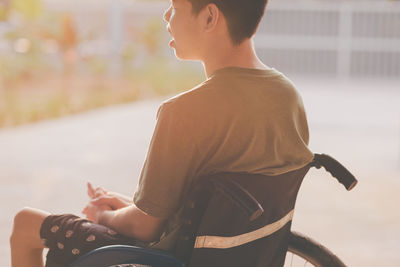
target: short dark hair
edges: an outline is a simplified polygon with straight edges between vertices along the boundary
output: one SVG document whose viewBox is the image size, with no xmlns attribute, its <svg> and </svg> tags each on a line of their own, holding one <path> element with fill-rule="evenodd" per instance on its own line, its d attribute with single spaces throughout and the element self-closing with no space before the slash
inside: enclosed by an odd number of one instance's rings
<svg viewBox="0 0 400 267">
<path fill-rule="evenodd" d="M 192 5 L 192 11 L 196 16 L 207 4 L 213 3 L 217 6 L 226 18 L 228 30 L 231 38 L 234 45 L 238 45 L 247 38 L 252 37 L 255 33 L 260 22 L 264 14 L 266 5 L 269 0 L 188 0 Z"/>
</svg>

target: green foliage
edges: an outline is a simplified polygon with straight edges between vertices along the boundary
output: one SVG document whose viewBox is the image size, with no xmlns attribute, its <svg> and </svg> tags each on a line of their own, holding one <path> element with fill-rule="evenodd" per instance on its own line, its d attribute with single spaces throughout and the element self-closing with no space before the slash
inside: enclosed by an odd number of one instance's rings
<svg viewBox="0 0 400 267">
<path fill-rule="evenodd" d="M 49 70 L 54 69 L 54 67 L 47 59 L 43 50 L 44 44 L 51 36 L 47 33 L 44 37 L 44 32 L 54 31 L 55 17 L 47 16 L 48 14 L 43 12 L 42 3 L 38 0 L 11 0 L 12 11 L 19 15 L 18 23 L 12 23 L 13 27 L 3 35 L 3 40 L 7 41 L 9 45 L 14 51 L 10 53 L 0 55 L 0 77 L 7 88 L 17 82 L 47 74 Z M 18 51 L 22 44 L 23 51 Z"/>
<path fill-rule="evenodd" d="M 174 93 L 187 90 L 193 87 L 198 83 L 202 81 L 203 77 L 202 72 L 198 70 L 190 64 L 182 62 L 177 65 L 172 67 L 170 61 L 160 58 L 153 58 L 147 62 L 139 69 L 134 70 L 131 74 L 135 80 L 140 80 L 144 86 L 151 89 L 155 95 L 170 95 Z"/>
<path fill-rule="evenodd" d="M 152 97 L 156 95 L 169 95 L 192 88 L 204 78 L 201 71 L 192 64 L 185 62 L 176 63 L 175 59 L 165 57 L 167 46 L 165 27 L 160 18 L 148 20 L 143 27 L 134 31 L 128 43 L 121 49 L 121 73 L 115 75 L 110 72 L 110 62 L 107 55 L 85 55 L 66 67 L 64 49 L 60 41 L 65 39 L 65 26 L 63 29 L 63 14 L 44 11 L 40 0 L 12 0 L 12 9 L 19 14 L 18 24 L 3 37 L 9 42 L 10 46 L 15 48 L 18 42 L 29 43 L 29 47 L 23 52 L 14 52 L 0 55 L 0 112 L 0 127 L 10 126 L 47 119 L 110 105 L 135 101 L 147 97 Z M 49 40 L 53 42 L 58 42 L 59 49 L 57 54 L 50 55 L 45 51 L 46 44 Z M 103 33 L 92 32 L 89 38 L 77 34 L 76 42 L 94 40 Z M 70 26 L 74 22 L 71 15 Z"/>
<path fill-rule="evenodd" d="M 11 5 L 12 9 L 13 9 L 20 14 L 25 18 L 30 20 L 34 20 L 38 18 L 42 14 L 43 10 L 43 6 L 41 1 L 39 0 L 12 0 Z"/>
<path fill-rule="evenodd" d="M 35 54 L 24 55 L 16 54 L 10 55 L 3 55 L 0 60 L 0 76 L 2 78 L 4 85 L 8 87 L 25 80 L 26 81 L 36 77 L 43 76 L 47 71 L 51 69 L 49 65 L 45 63 L 39 55 Z"/>
<path fill-rule="evenodd" d="M 141 40 L 145 46 L 147 50 L 147 51 L 150 55 L 154 55 L 159 52 L 160 52 L 161 48 L 162 34 L 163 36 L 164 30 L 163 25 L 160 19 L 150 19 L 145 26 L 141 33 Z"/>
<path fill-rule="evenodd" d="M 6 21 L 9 17 L 10 9 L 9 5 L 3 4 L 0 2 L 0 22 L 2 21 Z"/>
<path fill-rule="evenodd" d="M 69 87 L 58 83 L 58 87 L 53 84 L 40 84 L 37 82 L 31 82 L 31 88 L 15 88 L 12 90 L 8 89 L 0 90 L 0 128 L 34 122 L 45 119 L 49 119 L 106 106 L 135 101 L 139 99 L 139 88 L 134 86 L 120 86 L 117 91 L 115 85 L 121 85 L 121 81 L 117 80 L 105 80 L 92 82 L 81 88 L 75 88 L 74 83 L 80 81 L 79 77 L 74 80 L 70 80 Z M 62 79 L 56 81 L 62 82 Z"/>
<path fill-rule="evenodd" d="M 86 59 L 86 64 L 88 68 L 90 74 L 99 75 L 106 75 L 109 68 L 109 65 L 107 59 L 100 57 L 93 56 Z"/>
</svg>

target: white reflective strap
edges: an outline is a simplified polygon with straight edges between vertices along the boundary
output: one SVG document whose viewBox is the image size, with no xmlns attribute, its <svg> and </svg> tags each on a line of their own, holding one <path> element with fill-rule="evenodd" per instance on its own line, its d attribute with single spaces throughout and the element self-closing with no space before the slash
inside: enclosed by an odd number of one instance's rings
<svg viewBox="0 0 400 267">
<path fill-rule="evenodd" d="M 279 220 L 273 223 L 267 225 L 254 231 L 243 234 L 236 236 L 231 237 L 211 236 L 198 236 L 195 241 L 194 248 L 219 248 L 219 249 L 236 247 L 270 235 L 274 233 L 286 225 L 290 221 L 292 220 L 293 216 L 294 210 L 291 210 L 290 212 Z"/>
</svg>

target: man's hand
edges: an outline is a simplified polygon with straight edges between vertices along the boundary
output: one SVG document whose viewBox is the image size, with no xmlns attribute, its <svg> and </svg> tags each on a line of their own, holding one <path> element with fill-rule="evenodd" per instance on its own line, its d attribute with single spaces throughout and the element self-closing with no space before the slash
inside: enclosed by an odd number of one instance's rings
<svg viewBox="0 0 400 267">
<path fill-rule="evenodd" d="M 109 210 L 113 210 L 107 205 L 98 205 L 92 204 L 92 202 L 91 200 L 82 211 L 83 214 L 85 214 L 87 219 L 94 222 L 95 223 L 99 223 L 99 219 L 103 212 Z"/>
<path fill-rule="evenodd" d="M 103 195 L 107 195 L 107 191 L 101 187 L 94 188 L 92 184 L 89 182 L 87 182 L 87 193 L 90 198 L 93 199 Z"/>
<path fill-rule="evenodd" d="M 127 203 L 119 198 L 115 196 L 111 195 L 104 195 L 91 199 L 90 203 L 91 205 L 100 206 L 106 206 L 110 208 L 112 210 L 117 210 L 128 206 L 132 204 L 133 203 Z"/>
<path fill-rule="evenodd" d="M 107 210 L 117 210 L 128 206 L 133 203 L 126 197 L 122 195 L 115 193 L 109 192 L 101 187 L 94 187 L 89 181 L 87 184 L 87 193 L 90 199 L 89 203 L 86 206 L 81 212 L 86 215 L 86 218 L 98 224 L 98 220 L 102 213 Z"/>
<path fill-rule="evenodd" d="M 90 198 L 90 201 L 82 211 L 88 219 L 96 223 L 107 226 L 122 234 L 145 241 L 153 241 L 158 238 L 165 220 L 164 218 L 157 218 L 149 215 L 137 208 L 128 197 L 121 195 L 122 194 L 108 192 L 104 189 L 100 187 L 94 188 L 91 183 L 88 183 L 87 193 Z"/>
<path fill-rule="evenodd" d="M 97 200 L 92 202 L 92 204 L 99 205 L 108 205 L 113 210 L 119 209 L 130 205 L 133 204 L 133 203 L 130 198 L 121 194 L 113 192 L 109 192 L 103 188 L 101 187 L 94 188 L 92 184 L 89 181 L 87 184 L 87 191 L 88 195 L 91 199 L 92 200 Z"/>
</svg>

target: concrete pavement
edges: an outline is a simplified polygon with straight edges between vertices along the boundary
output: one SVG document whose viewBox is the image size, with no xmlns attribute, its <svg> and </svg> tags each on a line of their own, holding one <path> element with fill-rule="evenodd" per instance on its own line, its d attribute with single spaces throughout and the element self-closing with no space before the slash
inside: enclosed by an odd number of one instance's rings
<svg viewBox="0 0 400 267">
<path fill-rule="evenodd" d="M 400 200 L 400 86 L 394 82 L 344 82 L 320 80 L 316 81 L 297 79 L 296 83 L 303 96 L 309 118 L 311 137 L 310 147 L 313 151 L 331 154 L 352 170 L 359 180 L 359 184 L 352 192 L 347 192 L 327 173 L 320 170 L 312 170 L 303 184 L 297 203 L 293 229 L 306 233 L 330 248 L 350 266 L 399 266 L 400 217 L 398 205 Z M 162 100 L 152 100 L 102 109 L 78 115 L 0 131 L 0 200 L 2 211 L 0 218 L 0 266 L 10 266 L 8 242 L 13 216 L 23 206 L 31 206 L 57 213 L 71 212 L 79 214 L 87 199 L 85 193 L 87 180 L 111 190 L 131 195 L 134 191 L 154 125 L 157 107 Z"/>
</svg>

